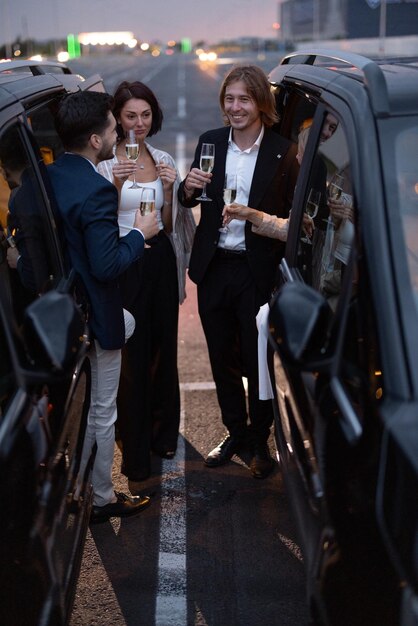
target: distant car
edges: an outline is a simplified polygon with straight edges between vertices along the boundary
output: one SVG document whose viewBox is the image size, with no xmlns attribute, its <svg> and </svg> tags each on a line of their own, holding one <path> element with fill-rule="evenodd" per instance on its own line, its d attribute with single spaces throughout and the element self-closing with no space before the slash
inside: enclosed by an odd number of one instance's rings
<svg viewBox="0 0 418 626">
<path fill-rule="evenodd" d="M 281 118 L 276 130 L 296 143 L 302 128 L 310 128 L 295 192 L 285 255 L 278 271 L 277 289 L 270 306 L 271 345 L 274 349 L 275 405 L 275 434 L 278 456 L 295 515 L 307 576 L 307 595 L 313 623 L 331 626 L 417 626 L 418 618 L 418 61 L 372 60 L 354 54 L 324 50 L 308 50 L 289 54 L 269 75 Z M 315 230 L 311 239 L 304 234 L 302 222 L 312 188 L 322 194 L 314 209 Z"/>
<path fill-rule="evenodd" d="M 0 623 L 5 626 L 62 625 L 68 623 L 90 514 L 91 500 L 90 468 L 79 482 L 79 493 L 75 493 L 89 404 L 90 374 L 86 352 L 89 341 L 83 304 L 75 289 L 73 273 L 66 263 L 65 246 L 60 230 L 59 216 L 48 180 L 45 165 L 53 161 L 63 150 L 53 125 L 53 113 L 59 99 L 69 92 L 87 88 L 102 89 L 99 76 L 86 81 L 58 63 L 30 63 L 24 62 L 0 63 L 0 429 Z"/>
</svg>

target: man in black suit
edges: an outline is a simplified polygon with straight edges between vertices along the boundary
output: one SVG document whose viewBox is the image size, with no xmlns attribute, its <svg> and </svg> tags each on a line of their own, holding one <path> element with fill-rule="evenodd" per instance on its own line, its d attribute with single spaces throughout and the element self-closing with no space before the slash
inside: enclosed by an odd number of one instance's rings
<svg viewBox="0 0 418 626">
<path fill-rule="evenodd" d="M 265 478 L 274 468 L 267 444 L 273 417 L 271 401 L 259 401 L 256 316 L 261 305 L 269 300 L 278 263 L 283 254 L 283 242 L 253 234 L 250 222 L 232 220 L 226 233 L 221 231 L 225 174 L 237 175 L 237 202 L 283 218 L 288 217 L 297 173 L 296 147 L 270 129 L 277 120 L 274 100 L 266 75 L 258 66 L 240 66 L 232 69 L 224 79 L 220 92 L 220 104 L 227 127 L 206 132 L 199 139 L 191 169 L 179 189 L 179 201 L 186 206 L 196 206 L 202 187 L 206 184 L 210 201 L 201 201 L 201 218 L 196 233 L 189 266 L 189 276 L 198 286 L 198 300 L 199 312 L 205 334 L 223 422 L 228 432 L 227 436 L 206 458 L 205 463 L 209 468 L 222 465 L 249 442 L 252 450 L 251 471 L 255 478 Z M 215 158 L 213 171 L 207 174 L 199 168 L 202 143 L 215 144 Z M 244 375 L 248 380 L 248 412 L 242 379 Z"/>
</svg>

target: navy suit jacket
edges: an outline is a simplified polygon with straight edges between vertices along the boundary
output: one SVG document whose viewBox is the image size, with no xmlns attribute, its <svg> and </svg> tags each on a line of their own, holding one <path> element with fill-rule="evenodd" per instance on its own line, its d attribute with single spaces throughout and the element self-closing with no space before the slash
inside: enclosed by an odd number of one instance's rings
<svg viewBox="0 0 418 626">
<path fill-rule="evenodd" d="M 117 217 L 118 205 L 118 194 L 115 186 L 94 170 L 90 162 L 81 156 L 74 154 L 64 154 L 54 163 L 47 168 L 63 223 L 70 261 L 81 279 L 90 304 L 90 325 L 93 335 L 99 342 L 102 348 L 112 350 L 121 348 L 125 342 L 125 333 L 122 300 L 118 282 L 118 278 L 129 266 L 143 254 L 144 240 L 141 234 L 135 229 L 120 239 Z"/>
<path fill-rule="evenodd" d="M 270 129 L 266 128 L 260 147 L 254 172 L 249 197 L 248 206 L 255 209 L 284 218 L 288 217 L 292 203 L 294 189 L 298 171 L 298 164 L 296 160 L 297 146 Z M 215 163 L 211 182 L 207 187 L 207 193 L 213 202 L 201 202 L 201 217 L 196 232 L 189 267 L 189 277 L 197 284 L 201 283 L 216 251 L 220 235 L 218 231 L 221 224 L 221 216 L 224 205 L 223 190 L 228 142 L 230 126 L 205 132 L 199 139 L 192 167 L 199 167 L 201 143 L 215 143 Z M 245 224 L 245 239 L 248 261 L 254 280 L 267 301 L 271 293 L 278 263 L 284 252 L 283 242 L 253 233 L 249 222 Z M 194 198 L 200 194 L 197 190 L 192 199 L 186 200 L 183 189 L 184 181 L 179 187 L 179 200 L 185 206 L 195 206 L 198 202 Z"/>
</svg>

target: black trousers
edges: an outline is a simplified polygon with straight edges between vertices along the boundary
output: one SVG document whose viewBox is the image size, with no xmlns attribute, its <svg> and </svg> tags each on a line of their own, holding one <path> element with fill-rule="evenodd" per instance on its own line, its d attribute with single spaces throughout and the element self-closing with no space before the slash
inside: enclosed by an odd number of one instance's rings
<svg viewBox="0 0 418 626">
<path fill-rule="evenodd" d="M 258 361 L 256 316 L 261 305 L 267 300 L 259 291 L 251 274 L 246 255 L 225 254 L 219 251 L 211 263 L 202 283 L 198 285 L 198 298 L 199 312 L 207 343 L 213 376 L 215 383 L 223 422 L 229 433 L 239 438 L 249 438 L 252 444 L 262 444 L 267 441 L 273 420 L 272 401 L 260 401 L 258 391 Z M 242 378 L 244 375 L 248 380 L 248 410 Z"/>
<path fill-rule="evenodd" d="M 138 480 L 150 470 L 150 452 L 176 451 L 180 419 L 180 398 L 177 362 L 177 345 L 179 304 L 176 260 L 172 246 L 166 235 L 161 231 L 152 247 L 145 250 L 144 257 L 131 266 L 124 276 L 122 286 L 125 307 L 133 314 L 136 324 L 134 333 L 122 350 L 122 369 L 117 401 L 118 413 L 117 423 L 123 447 L 122 473 L 132 480 Z"/>
</svg>

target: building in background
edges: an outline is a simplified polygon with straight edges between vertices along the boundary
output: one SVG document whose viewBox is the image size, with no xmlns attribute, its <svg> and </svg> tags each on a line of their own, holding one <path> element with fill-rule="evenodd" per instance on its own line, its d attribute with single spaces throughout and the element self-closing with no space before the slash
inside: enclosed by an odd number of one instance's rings
<svg viewBox="0 0 418 626">
<path fill-rule="evenodd" d="M 284 42 L 294 42 L 310 40 L 367 38 L 379 37 L 380 31 L 380 0 L 279 0 L 279 20 L 280 26 L 279 37 Z M 386 37 L 398 37 L 418 34 L 418 0 L 386 0 Z"/>
</svg>

